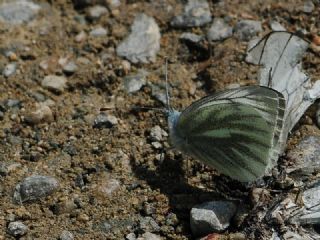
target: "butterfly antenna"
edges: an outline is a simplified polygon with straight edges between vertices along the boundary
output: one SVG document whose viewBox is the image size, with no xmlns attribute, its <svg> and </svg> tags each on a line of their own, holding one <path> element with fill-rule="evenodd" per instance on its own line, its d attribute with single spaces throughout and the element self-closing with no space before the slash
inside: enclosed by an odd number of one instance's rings
<svg viewBox="0 0 320 240">
<path fill-rule="evenodd" d="M 134 110 L 143 110 L 141 109 L 146 110 L 152 110 L 156 111 L 165 112 L 165 109 L 161 108 L 149 107 L 136 106 L 132 106 L 131 109 Z"/>
<path fill-rule="evenodd" d="M 165 68 L 165 73 L 166 89 L 166 96 L 167 110 L 170 111 L 171 111 L 170 101 L 169 92 L 168 76 L 168 60 L 166 57 Z"/>
</svg>

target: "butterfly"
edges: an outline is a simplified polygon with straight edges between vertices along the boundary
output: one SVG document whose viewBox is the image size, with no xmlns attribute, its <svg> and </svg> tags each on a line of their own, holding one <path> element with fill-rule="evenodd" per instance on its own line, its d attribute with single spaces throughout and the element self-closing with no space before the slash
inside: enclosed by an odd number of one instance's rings
<svg viewBox="0 0 320 240">
<path fill-rule="evenodd" d="M 242 182 L 251 182 L 262 176 L 273 167 L 272 163 L 277 161 L 280 149 L 279 139 L 283 126 L 283 119 L 285 111 L 285 100 L 282 94 L 270 88 L 257 86 L 248 86 L 224 91 L 216 94 L 210 95 L 192 103 L 191 105 L 181 112 L 169 108 L 168 113 L 169 136 L 172 144 L 179 150 L 197 159 L 214 168 L 220 172 Z"/>
</svg>

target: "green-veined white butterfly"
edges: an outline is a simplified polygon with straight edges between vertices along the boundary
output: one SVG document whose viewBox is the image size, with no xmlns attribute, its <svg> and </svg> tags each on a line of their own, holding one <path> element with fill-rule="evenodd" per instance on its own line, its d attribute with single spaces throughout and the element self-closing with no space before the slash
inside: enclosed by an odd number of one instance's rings
<svg viewBox="0 0 320 240">
<path fill-rule="evenodd" d="M 183 111 L 181 113 L 170 108 L 168 90 L 167 88 L 168 123 L 171 143 L 179 150 L 190 155 L 234 179 L 244 182 L 249 182 L 261 177 L 271 169 L 277 161 L 282 146 L 280 139 L 284 124 L 284 118 L 286 111 L 286 101 L 282 93 L 269 87 L 257 86 L 247 86 L 220 92 L 203 98 L 193 103 Z M 264 39 L 263 48 L 264 49 L 269 38 L 268 34 Z M 264 57 L 263 49 L 260 57 Z M 262 41 L 256 46 L 260 47 Z M 273 73 L 272 68 L 272 66 L 269 73 Z M 287 42 L 284 48 L 288 46 Z"/>
<path fill-rule="evenodd" d="M 198 159 L 222 173 L 243 182 L 247 182 L 252 181 L 264 175 L 266 171 L 273 167 L 271 163 L 277 160 L 279 153 L 279 138 L 283 125 L 283 118 L 285 110 L 285 101 L 282 94 L 270 88 L 257 86 L 249 86 L 224 91 L 216 94 L 210 95 L 194 102 L 181 113 L 173 109 L 169 109 L 168 114 L 168 122 L 171 142 L 178 149 Z"/>
</svg>

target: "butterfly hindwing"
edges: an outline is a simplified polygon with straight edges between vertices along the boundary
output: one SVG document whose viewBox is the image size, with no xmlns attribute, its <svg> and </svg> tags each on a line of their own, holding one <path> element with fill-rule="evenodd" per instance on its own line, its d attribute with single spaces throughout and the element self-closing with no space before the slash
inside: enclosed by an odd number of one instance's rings
<svg viewBox="0 0 320 240">
<path fill-rule="evenodd" d="M 285 104 L 282 94 L 265 87 L 252 86 L 229 90 L 200 99 L 192 104 L 182 112 L 177 121 L 176 126 L 176 137 L 182 139 L 180 146 L 177 147 L 225 174 L 241 181 L 251 181 L 263 175 L 267 169 L 271 168 L 278 156 L 278 142 L 280 133 L 283 125 L 282 120 L 284 112 Z"/>
</svg>

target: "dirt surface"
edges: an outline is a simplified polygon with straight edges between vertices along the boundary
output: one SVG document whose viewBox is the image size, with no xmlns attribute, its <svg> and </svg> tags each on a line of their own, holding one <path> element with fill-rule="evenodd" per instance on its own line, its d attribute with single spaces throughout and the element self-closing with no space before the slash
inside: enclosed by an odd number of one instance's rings
<svg viewBox="0 0 320 240">
<path fill-rule="evenodd" d="M 152 97 L 150 84 L 135 93 L 127 94 L 123 87 L 123 78 L 142 69 L 148 72 L 147 82 L 160 86 L 164 84 L 164 68 L 165 56 L 169 59 L 169 79 L 171 86 L 171 100 L 174 108 L 182 109 L 200 97 L 224 88 L 233 83 L 244 85 L 255 84 L 257 68 L 244 62 L 247 41 L 238 41 L 236 36 L 217 42 L 204 44 L 204 49 L 212 53 L 200 57 L 178 40 L 180 34 L 185 31 L 206 35 L 209 26 L 179 30 L 170 27 L 170 20 L 182 8 L 181 1 L 121 1 L 121 6 L 97 19 L 83 22 L 79 19 L 87 17 L 87 7 L 75 9 L 72 0 L 39 1 L 42 7 L 36 18 L 27 24 L 12 26 L 0 24 L 0 50 L 13 49 L 15 56 L 0 55 L 0 66 L 2 70 L 10 61 L 18 63 L 18 71 L 9 77 L 0 76 L 0 102 L 4 103 L 9 99 L 20 100 L 18 106 L 6 107 L 3 118 L 0 122 L 0 160 L 7 170 L 0 176 L 0 239 L 15 239 L 6 231 L 9 221 L 22 221 L 30 230 L 20 239 L 58 239 L 63 229 L 72 232 L 75 239 L 123 239 L 130 233 L 142 234 L 140 219 L 149 216 L 160 226 L 156 231 L 149 230 L 166 239 L 192 239 L 189 223 L 190 208 L 196 204 L 215 199 L 240 199 L 247 204 L 249 217 L 239 223 L 233 223 L 228 231 L 245 233 L 249 239 L 269 239 L 271 226 L 256 223 L 257 208 L 253 212 L 250 200 L 250 189 L 217 173 L 213 170 L 171 149 L 166 136 L 160 141 L 163 147 L 155 149 L 150 140 L 150 129 L 157 125 L 167 131 L 166 119 L 160 112 L 149 110 L 131 110 L 132 106 L 164 107 L 161 103 Z M 304 1 L 269 1 L 218 1 L 210 1 L 212 17 L 229 17 L 231 27 L 240 19 L 252 19 L 261 21 L 264 26 L 260 36 L 270 31 L 269 20 L 277 20 L 289 31 L 306 33 L 304 37 L 313 42 L 313 37 L 320 34 L 319 5 L 308 15 L 301 10 Z M 144 64 L 133 64 L 127 69 L 127 63 L 115 53 L 116 46 L 129 33 L 134 17 L 141 12 L 154 17 L 161 30 L 161 48 L 154 63 Z M 55 177 L 59 182 L 59 188 L 52 194 L 37 201 L 17 204 L 12 199 L 15 186 L 25 178 L 35 174 Z M 320 133 L 314 122 L 314 110 L 312 109 L 291 135 L 290 148 L 304 135 Z M 65 76 L 67 80 L 67 88 L 60 93 L 51 92 L 40 85 L 44 77 L 51 74 Z M 304 65 L 314 79 L 320 79 L 319 49 L 308 50 L 308 55 L 304 60 Z M 31 124 L 25 120 L 38 108 L 37 104 L 52 99 L 50 106 L 53 116 Z M 106 114 L 115 116 L 119 122 L 112 127 L 94 128 L 93 122 L 102 107 Z M 87 33 L 97 26 L 104 26 L 108 32 L 106 37 L 95 38 L 88 35 L 82 42 L 75 41 L 76 35 L 82 31 Z M 75 61 L 79 68 L 72 74 L 65 74 L 58 60 L 62 58 Z M 280 198 L 283 193 L 279 190 L 271 194 L 271 199 Z M 48 67 L 41 67 L 44 62 L 48 63 Z M 167 11 L 168 6 L 172 6 L 173 10 Z"/>
</svg>

